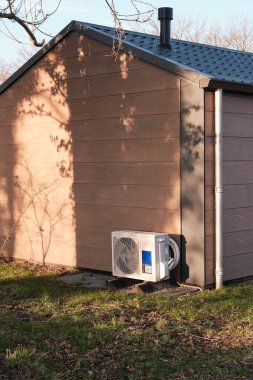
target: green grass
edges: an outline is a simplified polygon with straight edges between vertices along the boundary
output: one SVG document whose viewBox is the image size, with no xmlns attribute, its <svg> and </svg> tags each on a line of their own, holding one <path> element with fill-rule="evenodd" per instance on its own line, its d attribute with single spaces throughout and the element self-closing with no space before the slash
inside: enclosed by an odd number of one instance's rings
<svg viewBox="0 0 253 380">
<path fill-rule="evenodd" d="M 153 296 L 128 295 L 123 292 L 89 290 L 79 287 L 63 285 L 56 280 L 58 274 L 53 272 L 38 270 L 23 265 L 0 263 L 0 379 L 55 379 L 104 379 L 156 379 L 248 379 L 253 377 L 253 286 L 248 284 L 226 288 L 219 291 L 205 292 L 198 295 L 175 298 L 168 300 Z"/>
</svg>

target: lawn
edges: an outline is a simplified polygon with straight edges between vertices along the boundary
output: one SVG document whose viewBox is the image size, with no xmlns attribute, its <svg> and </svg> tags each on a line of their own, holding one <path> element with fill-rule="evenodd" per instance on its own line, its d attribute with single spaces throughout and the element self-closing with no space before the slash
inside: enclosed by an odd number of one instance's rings
<svg viewBox="0 0 253 380">
<path fill-rule="evenodd" d="M 206 291 L 198 295 L 186 296 L 169 300 L 154 296 L 129 295 L 119 291 L 108 291 L 86 290 L 81 287 L 62 285 L 56 278 L 59 273 L 11 263 L 0 263 L 0 379 L 56 379 L 104 379 L 167 379 L 249 379 L 253 374 L 253 286 L 248 284 L 231 287 L 218 291 Z"/>
</svg>

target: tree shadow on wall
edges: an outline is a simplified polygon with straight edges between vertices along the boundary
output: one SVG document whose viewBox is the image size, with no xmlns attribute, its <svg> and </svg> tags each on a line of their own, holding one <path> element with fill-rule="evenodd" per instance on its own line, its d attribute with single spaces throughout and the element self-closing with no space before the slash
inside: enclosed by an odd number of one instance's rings
<svg viewBox="0 0 253 380">
<path fill-rule="evenodd" d="M 204 234 L 204 165 L 205 159 L 204 154 L 204 117 L 203 92 L 195 87 L 193 89 L 191 84 L 190 86 L 183 87 L 182 91 L 186 91 L 183 98 L 183 106 L 181 112 L 181 166 L 182 196 L 181 200 L 183 233 L 184 237 L 184 243 L 181 248 L 182 252 L 183 280 L 185 281 L 189 278 L 192 283 L 201 283 L 204 285 Z"/>
<path fill-rule="evenodd" d="M 6 209 L 1 210 L 2 219 L 1 234 L 5 237 L 22 213 L 22 215 L 11 236 L 6 255 L 23 259 L 65 265 L 111 270 L 111 231 L 123 229 L 166 232 L 178 238 L 180 234 L 179 132 L 178 105 L 178 83 L 164 72 L 123 53 L 115 60 L 110 48 L 76 33 L 72 33 L 45 56 L 1 95 L 3 111 L 0 118 L 0 131 L 3 148 L 8 145 L 12 148 L 1 156 L 1 171 L 2 191 L 6 200 Z M 172 91 L 175 96 L 170 99 Z"/>
</svg>

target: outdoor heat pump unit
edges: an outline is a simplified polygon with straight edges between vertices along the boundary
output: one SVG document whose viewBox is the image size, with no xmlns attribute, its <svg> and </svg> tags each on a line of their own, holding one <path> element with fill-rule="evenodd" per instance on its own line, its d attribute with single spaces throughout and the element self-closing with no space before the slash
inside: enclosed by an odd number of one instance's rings
<svg viewBox="0 0 253 380">
<path fill-rule="evenodd" d="M 123 277 L 148 281 L 156 282 L 161 280 L 170 278 L 170 272 L 176 267 L 179 262 L 180 256 L 179 248 L 176 242 L 167 235 L 169 234 L 148 232 L 130 231 L 116 231 L 112 233 L 112 261 L 113 275 L 119 277 Z"/>
</svg>

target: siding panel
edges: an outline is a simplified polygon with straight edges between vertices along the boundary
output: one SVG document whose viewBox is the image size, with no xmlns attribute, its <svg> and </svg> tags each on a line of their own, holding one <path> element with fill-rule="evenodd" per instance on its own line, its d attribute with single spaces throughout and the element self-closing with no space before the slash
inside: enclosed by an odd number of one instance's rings
<svg viewBox="0 0 253 380">
<path fill-rule="evenodd" d="M 46 122 L 54 120 L 58 120 L 60 124 L 64 124 L 69 123 L 69 119 L 74 120 L 81 120 L 122 117 L 122 124 L 126 120 L 125 117 L 131 117 L 141 115 L 156 115 L 167 113 L 179 113 L 179 93 L 176 88 L 171 90 L 154 91 L 135 94 L 126 94 L 104 97 L 81 99 L 72 100 L 67 103 L 59 101 L 49 103 L 41 99 L 39 102 L 36 98 L 31 101 L 25 100 L 23 104 L 16 107 L 9 107 L 1 109 L 0 118 L 0 126 L 15 125 L 19 119 L 21 123 L 25 118 L 27 123 L 34 124 L 34 120 L 41 123 L 45 117 Z"/>
<path fill-rule="evenodd" d="M 45 124 L 43 123 L 23 124 L 22 133 L 16 136 L 20 144 L 35 143 L 47 143 L 55 138 L 56 142 L 65 137 L 64 134 L 65 131 L 73 131 L 71 137 L 73 142 L 105 140 L 120 140 L 127 139 L 171 138 L 179 136 L 179 113 L 170 114 L 128 117 L 123 120 L 120 118 L 113 118 L 93 120 L 77 121 L 72 121 L 71 124 L 67 123 L 62 125 L 56 122 L 52 122 Z M 10 134 L 10 126 L 0 128 L 1 138 L 0 145 L 13 144 L 13 138 Z M 62 128 L 62 133 L 58 130 Z"/>
<path fill-rule="evenodd" d="M 1 189 L 0 230 L 2 235 L 8 232 L 24 207 L 29 205 L 12 238 L 8 251 L 11 256 L 36 261 L 106 270 L 111 270 L 111 230 L 125 229 L 164 232 L 181 235 L 180 202 L 180 158 L 179 135 L 180 112 L 179 101 L 179 78 L 122 52 L 115 63 L 110 47 L 72 33 L 1 95 L 0 132 L 0 177 Z"/>
<path fill-rule="evenodd" d="M 225 137 L 223 138 L 224 150 L 224 161 L 253 161 L 253 138 L 237 138 Z"/>
<path fill-rule="evenodd" d="M 72 149 L 76 152 L 75 157 L 75 162 L 127 162 L 157 161 L 160 162 L 164 161 L 179 162 L 180 158 L 179 153 L 179 146 L 178 139 L 140 139 L 138 140 L 97 141 L 79 142 L 71 144 Z M 18 152 L 22 152 L 25 148 L 27 152 L 27 159 L 31 159 L 36 154 L 38 159 L 43 165 L 48 162 L 52 162 L 52 157 L 48 153 L 56 148 L 54 146 L 47 144 L 21 144 L 19 145 L 14 145 L 12 150 Z M 4 145 L 0 151 L 0 163 L 15 163 L 15 159 L 9 145 Z M 55 159 L 61 160 L 61 152 L 66 149 L 58 149 L 55 155 Z"/>
<path fill-rule="evenodd" d="M 233 208 L 237 208 L 252 207 L 253 205 L 253 185 L 251 184 L 244 184 L 240 185 L 230 185 L 224 186 L 224 209 Z"/>
<path fill-rule="evenodd" d="M 224 210 L 224 233 L 229 232 L 248 230 L 252 228 L 253 222 L 253 207 L 248 207 L 244 208 L 240 208 L 230 209 Z"/>
<path fill-rule="evenodd" d="M 224 275 L 226 280 L 242 277 L 249 275 L 248 262 L 250 255 L 250 247 L 253 235 L 252 231 L 253 219 L 253 153 L 253 99 L 248 96 L 229 95 L 227 94 L 223 96 L 223 126 L 224 160 L 223 164 L 224 184 L 224 255 L 225 259 L 224 268 Z M 206 113 L 206 173 L 205 180 L 206 186 L 205 195 L 206 251 L 206 284 L 215 282 L 214 273 L 215 249 L 214 211 L 215 207 L 214 202 L 214 146 L 215 142 L 214 137 L 214 116 L 212 116 L 212 111 L 214 103 L 211 106 L 211 94 L 208 94 Z M 232 272 L 237 270 L 237 274 Z"/>
<path fill-rule="evenodd" d="M 180 186 L 175 186 L 168 187 L 166 186 L 155 186 L 149 185 L 148 187 L 144 187 L 141 185 L 104 185 L 102 186 L 93 184 L 89 185 L 78 184 L 73 186 L 73 190 L 76 195 L 75 200 L 76 204 L 97 205 L 109 205 L 113 206 L 136 207 L 180 210 Z"/>
<path fill-rule="evenodd" d="M 177 182 L 175 179 L 179 178 L 180 166 L 180 162 L 130 162 L 113 163 L 75 163 L 75 169 L 74 178 L 70 177 L 69 181 L 74 184 L 81 184 L 83 183 L 92 184 L 96 183 L 101 185 L 108 184 L 145 185 L 157 184 L 155 185 L 173 186 Z M 39 163 L 35 162 L 34 166 L 30 165 L 30 169 L 32 172 L 37 183 L 48 183 L 52 182 L 57 178 L 60 180 L 59 174 L 60 168 L 56 166 L 53 160 L 42 167 Z M 20 183 L 29 182 L 29 173 L 23 165 L 7 164 L 0 164 L 0 171 L 4 173 L 5 183 L 13 187 L 18 177 Z M 67 179 L 61 180 L 66 183 Z"/>
<path fill-rule="evenodd" d="M 224 136 L 229 137 L 236 137 L 243 138 L 248 137 L 252 138 L 253 136 L 253 115 L 232 113 L 225 113 L 223 117 L 223 128 Z"/>
<path fill-rule="evenodd" d="M 223 202 L 224 210 L 228 209 L 245 208 L 253 206 L 253 184 L 244 184 L 242 185 L 225 185 L 223 190 L 224 198 Z M 214 195 L 214 190 L 213 186 L 206 186 L 206 210 L 210 211 L 215 210 Z"/>
<path fill-rule="evenodd" d="M 249 276 L 252 276 L 253 270 L 253 253 L 248 253 L 248 254 L 237 256 L 235 256 L 224 258 L 224 281 L 227 281 L 241 278 Z M 208 283 L 210 284 L 212 283 L 214 268 L 214 262 L 213 260 L 209 260 L 208 264 L 207 279 Z"/>
<path fill-rule="evenodd" d="M 24 86 L 34 84 L 41 84 L 48 85 L 52 80 L 57 81 L 78 78 L 83 78 L 87 76 L 92 76 L 113 73 L 121 73 L 122 78 L 128 79 L 127 78 L 129 71 L 150 68 L 151 66 L 143 61 L 134 58 L 130 55 L 126 55 L 125 53 L 119 53 L 120 65 L 118 60 L 112 59 L 111 54 L 108 54 L 108 50 L 104 52 L 98 52 L 85 55 L 79 59 L 75 57 L 63 57 L 55 55 L 47 55 L 42 62 L 37 64 L 35 69 L 38 74 L 35 79 L 34 72 L 29 71 L 16 82 L 14 83 L 14 87 Z M 45 70 L 45 66 L 53 65 L 54 69 L 53 73 Z"/>
<path fill-rule="evenodd" d="M 228 233 L 224 233 L 224 257 L 237 256 L 247 254 L 252 251 L 253 241 L 253 229 L 248 231 L 243 231 Z M 211 259 L 215 261 L 214 250 L 214 242 L 212 234 L 211 236 L 207 236 L 207 241 L 208 259 L 211 260 Z"/>
<path fill-rule="evenodd" d="M 252 101 L 252 97 L 248 96 L 243 96 L 231 94 L 230 95 L 226 94 L 223 98 L 223 112 L 226 113 L 242 114 L 253 115 Z"/>
<path fill-rule="evenodd" d="M 99 96 L 109 96 L 117 94 L 120 95 L 130 93 L 160 90 L 165 90 L 171 88 L 177 88 L 178 79 L 164 71 L 152 67 L 143 69 L 129 71 L 126 80 L 122 80 L 122 76 L 121 72 L 90 76 L 85 75 L 83 78 L 78 77 L 73 79 L 65 78 L 60 78 L 54 82 L 53 91 L 50 82 L 45 81 L 36 85 L 24 86 L 18 86 L 14 89 L 8 90 L 8 94 L 1 103 L 0 107 L 16 106 L 15 105 L 22 95 L 29 97 L 32 95 L 34 103 L 40 103 L 51 97 L 54 102 L 63 102 L 67 100 L 82 99 Z M 136 82 L 140 82 L 137 88 Z"/>
<path fill-rule="evenodd" d="M 228 280 L 253 275 L 252 259 L 253 257 L 252 249 L 253 233 L 252 229 L 253 223 L 253 187 L 252 183 L 253 155 L 253 98 L 248 96 L 230 95 L 224 95 L 224 111 L 223 115 L 224 129 L 224 184 L 224 257 L 224 274 L 225 280 Z"/>
<path fill-rule="evenodd" d="M 224 184 L 227 185 L 253 184 L 253 161 L 225 161 L 224 164 Z"/>
<path fill-rule="evenodd" d="M 149 209 L 149 208 L 180 210 L 180 186 L 158 186 L 151 185 L 147 186 L 139 185 L 96 184 L 67 184 L 63 182 L 54 188 L 47 196 L 47 206 L 66 203 L 66 193 L 69 192 L 75 194 L 75 204 L 101 206 L 106 205 L 116 207 L 120 206 L 127 207 L 140 207 Z M 4 192 L 0 194 L 0 199 L 1 207 L 10 207 L 3 203 L 8 200 L 8 195 Z M 14 200 L 21 203 L 23 199 L 30 200 L 22 193 L 17 193 Z M 25 189 L 30 187 L 29 182 L 25 182 L 20 185 Z M 40 183 L 41 186 L 50 186 L 50 183 Z M 34 203 L 40 204 L 41 199 L 36 199 Z"/>
</svg>

